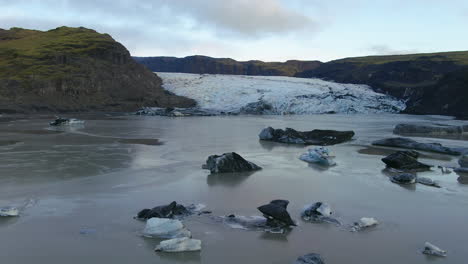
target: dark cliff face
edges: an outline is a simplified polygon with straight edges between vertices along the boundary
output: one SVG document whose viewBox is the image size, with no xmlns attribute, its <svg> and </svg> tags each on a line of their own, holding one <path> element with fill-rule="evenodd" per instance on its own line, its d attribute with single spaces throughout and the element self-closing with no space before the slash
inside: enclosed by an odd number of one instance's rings
<svg viewBox="0 0 468 264">
<path fill-rule="evenodd" d="M 460 116 L 468 116 L 468 103 L 463 103 L 468 101 L 468 52 L 452 52 L 448 53 L 424 54 L 385 56 L 377 56 L 345 59 L 328 62 L 323 64 L 318 68 L 296 74 L 295 77 L 312 77 L 330 80 L 338 82 L 364 84 L 370 85 L 374 90 L 407 100 L 407 113 L 424 114 L 440 114 Z"/>
<path fill-rule="evenodd" d="M 214 58 L 203 56 L 190 56 L 185 58 L 165 57 L 133 57 L 139 62 L 146 66 L 154 72 L 177 72 L 186 73 L 209 74 L 222 74 L 245 75 L 287 76 L 293 76 L 299 72 L 301 72 L 314 69 L 320 66 L 321 62 L 317 61 L 301 61 L 293 60 L 282 63 L 283 62 L 273 62 L 251 61 L 241 62 L 226 58 Z"/>
<path fill-rule="evenodd" d="M 123 45 L 113 40 L 108 34 L 100 34 L 90 29 L 61 27 L 46 32 L 13 28 L 9 30 L 0 30 L 0 112 L 18 112 L 51 111 L 55 112 L 70 111 L 132 111 L 144 106 L 160 106 L 164 107 L 173 106 L 187 107 L 196 104 L 193 100 L 171 94 L 162 89 L 160 78 L 142 65 L 135 62 Z"/>
<path fill-rule="evenodd" d="M 172 72 L 222 74 L 263 75 L 277 75 L 310 78 L 319 78 L 344 83 L 367 84 L 378 92 L 389 94 L 407 101 L 407 113 L 422 114 L 437 114 L 452 115 L 464 117 L 468 116 L 468 52 L 446 52 L 444 53 L 400 55 L 388 56 L 376 56 L 349 58 L 323 63 L 316 61 L 288 61 L 284 63 L 273 62 L 269 63 L 258 61 L 239 62 L 231 59 L 218 59 L 201 56 L 193 56 L 184 58 L 166 57 L 139 57 L 135 59 L 148 67 L 153 71 Z"/>
</svg>

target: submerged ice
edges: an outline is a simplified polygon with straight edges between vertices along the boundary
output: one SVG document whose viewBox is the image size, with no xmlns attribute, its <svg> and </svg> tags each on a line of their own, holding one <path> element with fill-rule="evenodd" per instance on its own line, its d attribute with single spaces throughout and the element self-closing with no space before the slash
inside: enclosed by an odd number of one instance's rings
<svg viewBox="0 0 468 264">
<path fill-rule="evenodd" d="M 222 75 L 206 75 L 178 73 L 157 73 L 163 80 L 163 85 L 165 89 L 178 95 L 185 96 L 196 100 L 200 108 L 217 111 L 238 113 L 248 109 L 247 114 L 305 114 L 328 113 L 369 113 L 398 112 L 405 109 L 404 103 L 390 96 L 374 92 L 369 86 L 365 85 L 335 83 L 317 79 L 311 79 L 271 76 L 244 76 Z"/>
</svg>

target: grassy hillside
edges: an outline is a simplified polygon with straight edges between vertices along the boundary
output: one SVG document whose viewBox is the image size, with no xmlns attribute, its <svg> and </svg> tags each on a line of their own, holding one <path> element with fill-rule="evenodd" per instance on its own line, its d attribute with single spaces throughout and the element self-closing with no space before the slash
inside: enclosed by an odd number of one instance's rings
<svg viewBox="0 0 468 264">
<path fill-rule="evenodd" d="M 47 79 L 53 79 L 60 78 L 72 72 L 78 72 L 79 68 L 77 65 L 64 63 L 67 57 L 80 56 L 87 54 L 91 56 L 102 53 L 107 50 L 114 48 L 115 42 L 108 34 L 98 34 L 92 30 L 84 28 L 73 28 L 61 27 L 56 29 L 45 32 L 17 28 L 13 28 L 8 31 L 0 31 L 0 78 L 7 77 L 11 79 L 22 80 L 34 76 Z"/>
<path fill-rule="evenodd" d="M 165 93 L 161 86 L 161 80 L 151 72 L 134 61 L 126 49 L 107 34 L 101 34 L 91 29 L 81 28 L 60 27 L 49 31 L 42 31 L 14 28 L 7 30 L 0 29 L 0 111 L 27 111 L 36 110 L 59 111 L 114 110 L 131 110 L 146 105 L 158 105 L 165 106 L 182 105 L 194 105 L 193 101 Z"/>
<path fill-rule="evenodd" d="M 456 64 L 461 65 L 468 65 L 468 51 L 455 51 L 453 52 L 427 53 L 396 55 L 372 56 L 346 58 L 333 61 L 330 63 L 353 63 L 362 65 L 377 64 L 382 64 L 394 62 L 414 61 L 419 60 L 427 60 L 435 62 L 450 61 Z"/>
</svg>

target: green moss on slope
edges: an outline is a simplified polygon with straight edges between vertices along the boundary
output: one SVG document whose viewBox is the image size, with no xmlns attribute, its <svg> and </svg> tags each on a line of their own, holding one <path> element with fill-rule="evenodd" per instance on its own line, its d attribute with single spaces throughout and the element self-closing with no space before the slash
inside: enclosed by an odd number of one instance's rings
<svg viewBox="0 0 468 264">
<path fill-rule="evenodd" d="M 91 29 L 81 28 L 60 27 L 46 32 L 41 31 L 16 28 L 5 30 L 0 29 L 0 112 L 5 111 L 11 112 L 18 111 L 25 112 L 36 111 L 86 111 L 90 110 L 115 111 L 132 111 L 143 106 L 191 106 L 195 104 L 193 100 L 169 94 L 162 89 L 160 79 L 153 73 L 133 60 L 125 47 L 106 34 L 101 34 Z"/>
<path fill-rule="evenodd" d="M 52 79 L 62 78 L 65 75 L 79 71 L 79 67 L 67 64 L 66 58 L 85 56 L 96 56 L 107 50 L 112 49 L 116 42 L 107 34 L 99 34 L 93 30 L 82 28 L 59 27 L 59 28 L 45 32 L 17 28 L 13 28 L 8 31 L 0 31 L 0 78 L 6 78 L 16 80 L 23 80 L 32 76 L 37 78 Z"/>
</svg>

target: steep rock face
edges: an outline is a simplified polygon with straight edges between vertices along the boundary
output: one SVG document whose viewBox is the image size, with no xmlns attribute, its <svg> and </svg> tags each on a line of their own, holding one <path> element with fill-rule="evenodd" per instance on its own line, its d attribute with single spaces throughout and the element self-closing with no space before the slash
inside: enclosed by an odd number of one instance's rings
<svg viewBox="0 0 468 264">
<path fill-rule="evenodd" d="M 106 34 L 100 34 L 93 30 L 81 28 L 60 27 L 46 32 L 16 28 L 8 30 L 0 30 L 0 112 L 12 113 L 17 112 L 50 111 L 56 112 L 69 111 L 87 111 L 91 110 L 106 111 L 132 111 L 144 106 L 153 106 L 170 107 L 174 106 L 185 107 L 196 105 L 194 101 L 187 98 L 176 96 L 161 88 L 161 79 L 143 66 L 133 60 L 126 48 Z"/>
<path fill-rule="evenodd" d="M 320 66 L 322 62 L 316 61 L 306 61 L 290 60 L 283 63 L 279 62 L 248 61 L 242 62 L 227 58 L 214 58 L 203 56 L 190 56 L 185 58 L 167 57 L 133 57 L 139 62 L 146 66 L 154 72 L 174 72 L 187 73 L 210 74 L 222 74 L 245 75 L 278 76 L 293 76 L 297 73 L 314 69 Z"/>
<path fill-rule="evenodd" d="M 328 62 L 315 69 L 297 73 L 295 77 L 313 77 L 331 80 L 338 82 L 366 84 L 378 92 L 382 92 L 400 98 L 408 100 L 406 112 L 418 114 L 443 114 L 459 116 L 468 116 L 468 104 L 464 103 L 468 100 L 468 52 L 447 52 L 445 53 L 421 54 L 386 56 L 374 56 L 344 59 Z"/>
</svg>

